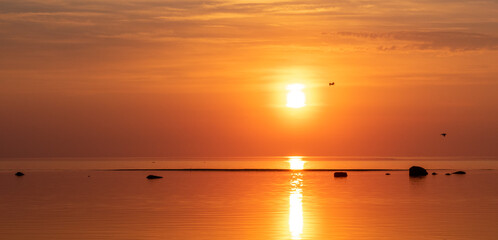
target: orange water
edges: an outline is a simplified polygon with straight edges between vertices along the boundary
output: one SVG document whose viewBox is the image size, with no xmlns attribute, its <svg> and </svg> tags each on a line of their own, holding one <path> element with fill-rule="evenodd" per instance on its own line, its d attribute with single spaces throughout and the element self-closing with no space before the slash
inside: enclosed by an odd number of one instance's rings
<svg viewBox="0 0 498 240">
<path fill-rule="evenodd" d="M 407 171 L 394 171 L 387 177 L 383 171 L 361 172 L 349 172 L 349 177 L 342 179 L 334 179 L 331 172 L 235 172 L 141 171 L 47 170 L 27 171 L 24 177 L 14 177 L 13 172 L 5 169 L 0 172 L 0 239 L 496 239 L 498 216 L 498 170 L 468 170 L 466 175 L 443 175 L 448 170 L 438 170 L 439 175 L 420 178 L 409 178 Z M 162 175 L 164 179 L 148 180 L 144 177 L 150 174 Z"/>
<path fill-rule="evenodd" d="M 460 170 L 483 169 L 498 169 L 498 157 L 316 157 L 284 156 L 282 157 L 258 157 L 218 158 L 140 158 L 31 158 L 20 159 L 8 158 L 0 159 L 0 171 L 33 170 L 33 171 L 44 170 L 90 170 L 129 169 L 189 169 L 193 168 L 214 169 L 289 169 L 291 161 L 298 160 L 304 162 L 304 169 L 407 169 L 411 166 L 416 165 L 422 166 L 429 169 L 456 169 Z"/>
</svg>

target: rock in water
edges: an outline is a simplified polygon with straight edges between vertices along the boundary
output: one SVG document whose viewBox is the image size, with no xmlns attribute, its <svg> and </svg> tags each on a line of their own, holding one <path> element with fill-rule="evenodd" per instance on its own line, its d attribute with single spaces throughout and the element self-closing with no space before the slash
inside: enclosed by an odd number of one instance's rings
<svg viewBox="0 0 498 240">
<path fill-rule="evenodd" d="M 155 179 L 164 178 L 162 176 L 150 175 L 149 175 L 145 178 L 150 179 Z"/>
<path fill-rule="evenodd" d="M 432 172 L 432 175 L 437 175 L 437 173 L 436 172 Z"/>
<path fill-rule="evenodd" d="M 347 175 L 348 177 L 347 172 L 334 172 L 334 177 L 347 177 Z"/>
<path fill-rule="evenodd" d="M 392 175 L 389 173 L 385 173 L 385 175 Z"/>
<path fill-rule="evenodd" d="M 412 166 L 409 170 L 409 176 L 414 177 L 424 176 L 428 175 L 428 172 L 422 167 L 416 166 Z"/>
<path fill-rule="evenodd" d="M 444 175 L 451 175 L 451 173 L 447 173 Z"/>
<path fill-rule="evenodd" d="M 464 171 L 456 171 L 458 172 L 453 172 L 453 174 L 466 174 L 466 172 Z"/>
<path fill-rule="evenodd" d="M 24 176 L 25 174 L 21 172 L 17 172 L 16 174 L 15 172 L 15 176 Z"/>
</svg>

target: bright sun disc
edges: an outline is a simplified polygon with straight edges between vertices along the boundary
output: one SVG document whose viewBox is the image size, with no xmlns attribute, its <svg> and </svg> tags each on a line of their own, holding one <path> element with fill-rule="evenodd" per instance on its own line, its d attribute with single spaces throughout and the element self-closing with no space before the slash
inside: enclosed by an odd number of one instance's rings
<svg viewBox="0 0 498 240">
<path fill-rule="evenodd" d="M 305 86 L 301 84 L 291 84 L 287 86 L 287 90 L 289 91 L 287 94 L 287 102 L 286 106 L 292 108 L 300 108 L 306 106 L 305 102 L 306 98 L 304 93 L 302 90 Z"/>
</svg>

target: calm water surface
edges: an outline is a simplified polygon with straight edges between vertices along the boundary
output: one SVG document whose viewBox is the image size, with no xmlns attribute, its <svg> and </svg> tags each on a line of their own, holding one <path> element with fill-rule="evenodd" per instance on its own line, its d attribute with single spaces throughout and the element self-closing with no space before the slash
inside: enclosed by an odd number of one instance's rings
<svg viewBox="0 0 498 240">
<path fill-rule="evenodd" d="M 498 239 L 498 170 L 478 170 L 482 165 L 468 171 L 466 175 L 443 175 L 450 170 L 436 170 L 439 174 L 435 176 L 430 175 L 422 178 L 409 178 L 407 171 L 392 171 L 390 176 L 386 176 L 384 171 L 350 172 L 348 178 L 334 179 L 330 171 L 246 172 L 214 171 L 203 172 L 181 171 L 110 171 L 79 169 L 54 170 L 40 169 L 27 171 L 24 177 L 15 177 L 10 169 L 11 165 L 0 162 L 2 166 L 0 173 L 0 239 Z M 149 174 L 162 175 L 164 179 L 150 180 L 144 179 Z"/>
</svg>

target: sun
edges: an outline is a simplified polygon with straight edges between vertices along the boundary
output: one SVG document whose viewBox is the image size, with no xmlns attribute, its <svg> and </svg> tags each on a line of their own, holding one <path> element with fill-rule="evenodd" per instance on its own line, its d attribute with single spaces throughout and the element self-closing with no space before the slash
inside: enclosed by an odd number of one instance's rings
<svg viewBox="0 0 498 240">
<path fill-rule="evenodd" d="M 300 84 L 289 84 L 286 89 L 290 92 L 287 93 L 287 102 L 286 106 L 290 108 L 301 108 L 305 106 L 306 106 L 306 98 L 304 92 L 301 90 L 304 89 L 304 85 Z"/>
</svg>

